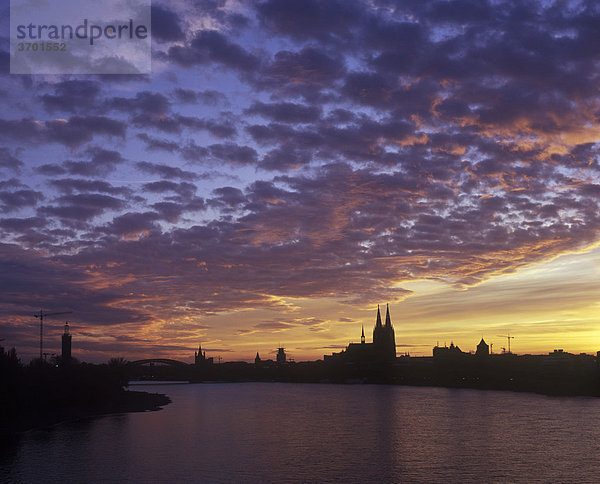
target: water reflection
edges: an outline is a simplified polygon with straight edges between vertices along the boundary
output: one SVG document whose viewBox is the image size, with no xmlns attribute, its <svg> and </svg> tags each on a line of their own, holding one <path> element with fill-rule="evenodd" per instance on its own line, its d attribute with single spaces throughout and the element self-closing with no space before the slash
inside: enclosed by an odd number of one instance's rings
<svg viewBox="0 0 600 484">
<path fill-rule="evenodd" d="M 350 482 L 453 481 L 528 482 L 532 480 L 585 481 L 600 472 L 600 465 L 595 458 L 600 452 L 599 434 L 600 400 L 582 398 L 554 398 L 526 394 L 429 388 L 359 385 L 354 386 L 249 383 L 154 386 L 149 390 L 168 393 L 174 402 L 159 412 L 119 415 L 62 424 L 50 429 L 28 432 L 9 445 L 0 462 L 0 480 L 23 482 L 180 481 L 216 482 L 233 481 L 268 482 Z"/>
</svg>

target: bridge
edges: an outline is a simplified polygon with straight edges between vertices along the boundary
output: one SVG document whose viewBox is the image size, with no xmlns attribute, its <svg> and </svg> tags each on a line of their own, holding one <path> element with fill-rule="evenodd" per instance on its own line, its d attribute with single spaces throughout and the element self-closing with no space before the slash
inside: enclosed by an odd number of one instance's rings
<svg viewBox="0 0 600 484">
<path fill-rule="evenodd" d="M 191 366 L 187 363 L 176 360 L 164 358 L 152 358 L 150 359 L 144 359 L 128 362 L 127 365 L 131 367 L 135 366 L 152 365 L 156 363 L 158 364 L 171 366 L 176 367 L 186 367 Z"/>
</svg>

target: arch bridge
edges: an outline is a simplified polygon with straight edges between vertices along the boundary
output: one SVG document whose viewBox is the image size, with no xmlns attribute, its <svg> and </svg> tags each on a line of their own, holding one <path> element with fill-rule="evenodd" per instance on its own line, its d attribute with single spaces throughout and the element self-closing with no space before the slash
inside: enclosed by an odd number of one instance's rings
<svg viewBox="0 0 600 484">
<path fill-rule="evenodd" d="M 131 367 L 135 366 L 152 365 L 156 363 L 176 367 L 188 367 L 190 364 L 176 360 L 164 358 L 151 358 L 149 359 L 144 359 L 128 362 L 127 365 Z"/>
</svg>

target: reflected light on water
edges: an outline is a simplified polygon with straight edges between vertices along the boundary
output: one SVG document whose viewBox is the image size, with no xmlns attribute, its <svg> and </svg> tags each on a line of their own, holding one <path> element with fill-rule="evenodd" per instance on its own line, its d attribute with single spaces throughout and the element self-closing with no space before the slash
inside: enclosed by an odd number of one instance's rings
<svg viewBox="0 0 600 484">
<path fill-rule="evenodd" d="M 147 389 L 167 393 L 174 402 L 161 411 L 110 416 L 58 425 L 52 428 L 24 433 L 0 459 L 0 480 L 24 482 L 56 481 L 87 482 L 115 481 L 150 482 L 181 481 L 210 482 L 401 482 L 482 481 L 489 482 L 572 481 L 585 482 L 600 472 L 600 465 L 595 457 L 600 454 L 600 400 L 588 398 L 559 398 L 503 392 L 367 385 L 324 385 L 267 383 L 234 384 L 153 385 Z"/>
</svg>

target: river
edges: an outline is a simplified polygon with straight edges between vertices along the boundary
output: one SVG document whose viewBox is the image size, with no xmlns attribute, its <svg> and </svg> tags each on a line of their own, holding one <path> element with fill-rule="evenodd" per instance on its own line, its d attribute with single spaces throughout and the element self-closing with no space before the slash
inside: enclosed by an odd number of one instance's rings
<svg viewBox="0 0 600 484">
<path fill-rule="evenodd" d="M 136 385 L 132 389 L 166 393 L 173 401 L 161 411 L 113 415 L 62 423 L 48 429 L 28 431 L 13 442 L 4 443 L 0 460 L 0 482 L 13 482 L 337 482 L 596 482 L 600 473 L 600 399 L 555 397 L 505 392 L 395 386 L 265 383 Z"/>
</svg>

